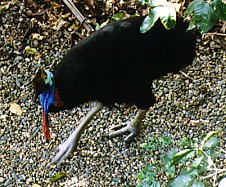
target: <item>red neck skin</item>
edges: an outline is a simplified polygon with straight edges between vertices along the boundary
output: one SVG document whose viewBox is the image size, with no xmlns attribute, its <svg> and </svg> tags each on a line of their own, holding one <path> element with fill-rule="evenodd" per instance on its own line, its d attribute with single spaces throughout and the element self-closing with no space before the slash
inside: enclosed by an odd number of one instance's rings
<svg viewBox="0 0 226 187">
<path fill-rule="evenodd" d="M 64 106 L 64 103 L 61 99 L 59 95 L 58 89 L 55 87 L 54 95 L 55 97 L 53 105 L 56 107 L 60 107 Z"/>
<path fill-rule="evenodd" d="M 49 114 L 45 115 L 43 108 L 42 110 L 43 126 L 43 130 L 42 128 L 45 137 L 47 142 L 48 141 L 50 140 L 50 133 L 49 126 L 48 115 Z M 56 87 L 55 86 L 54 95 L 54 104 L 53 102 L 54 107 L 60 107 L 64 106 L 64 102 L 61 99 L 59 95 L 59 93 Z"/>
<path fill-rule="evenodd" d="M 43 109 L 42 110 L 43 125 L 43 132 L 47 142 L 48 141 L 50 140 L 50 132 L 49 127 L 48 116 L 46 116 Z"/>
</svg>

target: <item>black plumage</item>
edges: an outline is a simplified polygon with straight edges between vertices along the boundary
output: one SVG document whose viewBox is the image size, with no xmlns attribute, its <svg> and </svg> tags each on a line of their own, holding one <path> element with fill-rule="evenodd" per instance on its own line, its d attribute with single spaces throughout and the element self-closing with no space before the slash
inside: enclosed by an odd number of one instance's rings
<svg viewBox="0 0 226 187">
<path fill-rule="evenodd" d="M 80 42 L 69 51 L 63 58 L 61 63 L 57 65 L 53 73 L 56 85 L 62 98 L 68 107 L 73 108 L 73 107 L 88 101 L 98 100 L 105 105 L 113 105 L 115 102 L 120 103 L 133 104 L 140 108 L 149 108 L 154 102 L 154 97 L 151 90 L 151 81 L 164 75 L 169 72 L 174 72 L 190 64 L 193 60 L 195 56 L 195 37 L 191 34 L 186 32 L 187 24 L 182 21 L 182 19 L 178 19 L 175 29 L 170 30 L 166 30 L 159 20 L 149 32 L 142 34 L 140 32 L 140 26 L 144 18 L 142 17 L 137 17 L 131 19 L 119 21 L 111 24 L 93 33 L 86 39 Z"/>
<path fill-rule="evenodd" d="M 171 30 L 165 29 L 161 22 L 157 21 L 153 28 L 144 34 L 140 34 L 140 27 L 145 17 L 135 17 L 130 19 L 114 22 L 95 32 L 85 39 L 81 41 L 69 51 L 55 68 L 53 72 L 53 79 L 54 85 L 59 93 L 55 99 L 55 103 L 51 104 L 49 111 L 59 111 L 65 109 L 69 109 L 89 101 L 96 101 L 99 103 L 87 116 L 87 117 L 65 142 L 59 146 L 59 151 L 53 162 L 60 162 L 75 150 L 80 136 L 85 127 L 94 115 L 104 106 L 112 106 L 116 103 L 122 103 L 136 105 L 139 110 L 137 115 L 134 120 L 121 130 L 112 133 L 113 136 L 128 132 L 130 133 L 126 140 L 130 140 L 136 135 L 139 124 L 148 108 L 154 104 L 155 100 L 151 87 L 153 80 L 162 76 L 170 72 L 175 72 L 192 63 L 195 56 L 195 35 L 186 31 L 188 24 L 184 22 L 181 18 L 178 18 L 175 28 Z M 51 84 L 48 84 L 47 75 L 43 69 L 37 73 L 34 79 L 34 87 L 37 95 L 47 91 Z M 60 101 L 61 105 L 55 104 Z"/>
</svg>

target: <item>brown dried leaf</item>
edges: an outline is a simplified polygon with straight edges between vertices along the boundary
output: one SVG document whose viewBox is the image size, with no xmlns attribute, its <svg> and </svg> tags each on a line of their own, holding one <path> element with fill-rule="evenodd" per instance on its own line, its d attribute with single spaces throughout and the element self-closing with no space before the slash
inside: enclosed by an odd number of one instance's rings
<svg viewBox="0 0 226 187">
<path fill-rule="evenodd" d="M 11 113 L 12 111 L 12 113 L 20 116 L 23 112 L 20 105 L 19 105 L 15 103 L 11 103 L 13 104 L 10 104 L 10 108 L 9 109 Z"/>
<path fill-rule="evenodd" d="M 35 40 L 43 40 L 44 38 L 45 37 L 37 33 L 33 33 L 32 35 L 32 39 Z"/>
<path fill-rule="evenodd" d="M 54 24 L 53 29 L 58 31 L 59 29 L 67 24 L 67 21 L 61 20 L 63 19 L 58 19 Z"/>
</svg>

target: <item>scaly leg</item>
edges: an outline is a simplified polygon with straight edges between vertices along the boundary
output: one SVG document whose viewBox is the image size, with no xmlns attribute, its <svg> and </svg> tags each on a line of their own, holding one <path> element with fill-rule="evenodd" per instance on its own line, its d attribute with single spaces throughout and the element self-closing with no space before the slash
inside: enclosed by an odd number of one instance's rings
<svg viewBox="0 0 226 187">
<path fill-rule="evenodd" d="M 83 132 L 95 114 L 99 111 L 100 111 L 103 106 L 102 103 L 96 102 L 96 106 L 88 113 L 79 125 L 68 138 L 64 143 L 60 144 L 58 148 L 58 152 L 54 158 L 52 159 L 51 164 L 58 163 L 60 163 L 65 159 L 72 153 L 76 150 L 80 137 Z"/>
<path fill-rule="evenodd" d="M 114 131 L 109 133 L 110 138 L 111 137 L 114 137 L 119 136 L 126 133 L 130 133 L 129 134 L 125 139 L 126 142 L 131 142 L 134 137 L 139 133 L 140 128 L 140 124 L 143 119 L 144 118 L 147 111 L 148 110 L 140 109 L 139 109 L 137 114 L 134 119 L 127 124 L 127 126 L 123 127 L 121 126 L 123 125 L 117 125 L 111 128 L 110 130 L 116 130 Z"/>
</svg>

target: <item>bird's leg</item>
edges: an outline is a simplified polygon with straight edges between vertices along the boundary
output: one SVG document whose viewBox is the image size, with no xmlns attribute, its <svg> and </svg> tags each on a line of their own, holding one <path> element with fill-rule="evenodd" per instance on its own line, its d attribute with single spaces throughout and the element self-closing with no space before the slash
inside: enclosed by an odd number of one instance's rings
<svg viewBox="0 0 226 187">
<path fill-rule="evenodd" d="M 58 146 L 58 152 L 54 158 L 52 159 L 51 164 L 58 163 L 60 163 L 65 159 L 72 153 L 76 150 L 80 137 L 83 132 L 95 114 L 99 111 L 100 111 L 103 106 L 102 103 L 96 102 L 96 106 L 88 113 L 79 125 L 68 138 L 65 142 Z"/>
<path fill-rule="evenodd" d="M 119 136 L 126 133 L 130 133 L 129 134 L 125 139 L 126 142 L 130 142 L 139 132 L 140 128 L 140 124 L 143 119 L 144 118 L 147 111 L 148 110 L 140 109 L 139 109 L 137 114 L 134 119 L 127 124 L 127 126 L 123 127 L 121 126 L 123 125 L 117 125 L 113 127 L 110 130 L 114 132 L 110 132 L 109 135 L 110 137 L 114 137 Z"/>
</svg>

